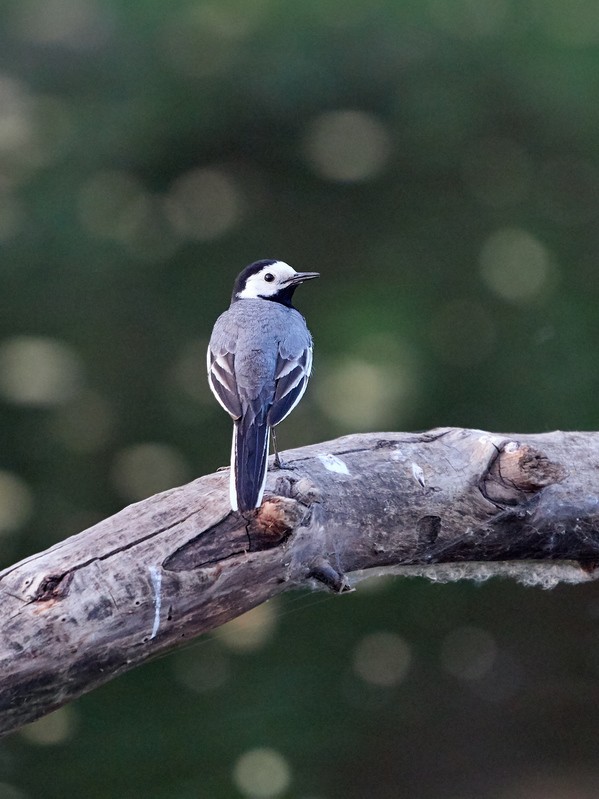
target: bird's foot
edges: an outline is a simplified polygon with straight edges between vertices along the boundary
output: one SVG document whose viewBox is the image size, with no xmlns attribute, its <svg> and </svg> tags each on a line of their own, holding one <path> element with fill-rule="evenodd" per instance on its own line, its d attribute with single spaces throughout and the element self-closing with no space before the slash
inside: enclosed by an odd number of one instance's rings
<svg viewBox="0 0 599 799">
<path fill-rule="evenodd" d="M 272 465 L 270 470 L 287 470 L 294 471 L 297 467 L 290 462 L 281 460 L 277 453 L 274 457 Z"/>
</svg>

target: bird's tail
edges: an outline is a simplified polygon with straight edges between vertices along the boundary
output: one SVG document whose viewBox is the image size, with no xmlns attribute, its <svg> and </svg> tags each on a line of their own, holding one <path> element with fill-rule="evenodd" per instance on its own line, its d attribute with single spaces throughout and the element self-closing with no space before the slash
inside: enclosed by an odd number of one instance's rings
<svg viewBox="0 0 599 799">
<path fill-rule="evenodd" d="M 232 510 L 243 512 L 260 506 L 264 490 L 266 479 L 269 437 L 270 428 L 263 413 L 255 417 L 248 413 L 234 423 L 231 459 L 230 496 Z"/>
</svg>

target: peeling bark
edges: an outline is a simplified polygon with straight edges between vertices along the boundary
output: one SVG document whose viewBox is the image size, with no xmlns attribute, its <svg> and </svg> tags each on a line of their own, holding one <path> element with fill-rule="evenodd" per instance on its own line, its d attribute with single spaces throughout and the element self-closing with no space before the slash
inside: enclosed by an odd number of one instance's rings
<svg viewBox="0 0 599 799">
<path fill-rule="evenodd" d="M 259 510 L 243 517 L 228 510 L 228 471 L 209 475 L 131 506 L 99 524 L 1 572 L 0 585 L 4 621 L 0 635 L 0 733 L 6 733 L 54 709 L 131 668 L 221 624 L 284 591 L 309 585 L 343 593 L 365 575 L 394 573 L 425 576 L 434 580 L 477 579 L 505 574 L 526 583 L 549 587 L 560 581 L 579 582 L 595 579 L 599 562 L 599 498 L 596 487 L 599 458 L 599 433 L 564 433 L 512 436 L 458 429 L 441 429 L 421 434 L 382 433 L 350 436 L 284 453 L 284 469 L 269 472 L 265 502 Z"/>
</svg>

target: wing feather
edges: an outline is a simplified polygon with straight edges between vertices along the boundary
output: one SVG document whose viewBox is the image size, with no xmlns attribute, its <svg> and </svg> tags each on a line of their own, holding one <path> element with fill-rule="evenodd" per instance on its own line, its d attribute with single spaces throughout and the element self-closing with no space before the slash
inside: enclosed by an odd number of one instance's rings
<svg viewBox="0 0 599 799">
<path fill-rule="evenodd" d="M 208 377 L 209 385 L 218 402 L 231 416 L 235 421 L 242 416 L 242 408 L 238 393 L 234 370 L 235 366 L 235 354 L 227 350 L 215 353 L 209 345 L 207 355 Z"/>
<path fill-rule="evenodd" d="M 269 424 L 273 427 L 281 422 L 294 409 L 301 399 L 305 391 L 312 367 L 312 347 L 308 346 L 295 356 L 291 355 L 285 356 L 279 353 L 275 375 L 275 393 L 272 406 L 269 413 Z"/>
</svg>

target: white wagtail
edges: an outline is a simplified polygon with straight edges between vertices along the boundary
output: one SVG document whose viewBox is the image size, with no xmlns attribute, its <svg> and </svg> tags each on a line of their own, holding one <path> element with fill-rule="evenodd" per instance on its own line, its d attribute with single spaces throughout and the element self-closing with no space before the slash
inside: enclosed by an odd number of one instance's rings
<svg viewBox="0 0 599 799">
<path fill-rule="evenodd" d="M 301 282 L 320 276 L 315 272 L 298 273 L 286 263 L 276 260 L 261 260 L 247 266 L 236 279 L 229 309 L 218 318 L 214 326 L 207 353 L 207 364 L 209 385 L 217 400 L 234 420 L 231 457 L 230 500 L 232 509 L 243 512 L 260 506 L 265 486 L 269 445 L 269 432 L 272 431 L 276 465 L 280 465 L 273 428 L 295 408 L 305 391 L 312 367 L 312 340 L 303 317 L 292 305 L 293 292 Z"/>
</svg>

